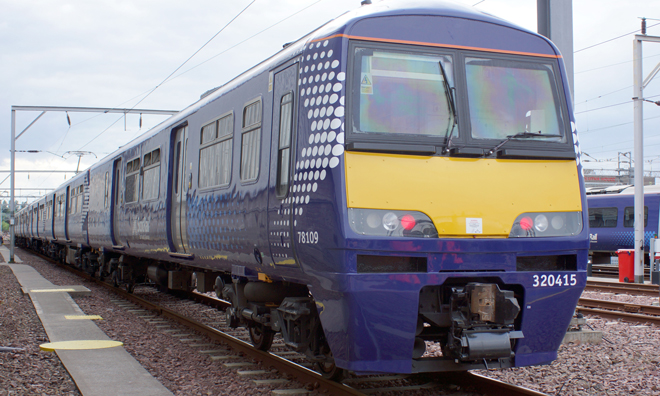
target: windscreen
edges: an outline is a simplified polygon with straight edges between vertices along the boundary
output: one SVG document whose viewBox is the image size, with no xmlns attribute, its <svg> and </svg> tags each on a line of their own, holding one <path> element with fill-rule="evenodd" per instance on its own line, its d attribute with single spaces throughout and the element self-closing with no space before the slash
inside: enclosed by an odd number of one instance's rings
<svg viewBox="0 0 660 396">
<path fill-rule="evenodd" d="M 505 139 L 509 136 L 527 132 L 546 136 L 537 138 L 552 142 L 566 142 L 566 137 L 563 131 L 560 109 L 553 68 L 548 64 L 507 60 L 467 57 L 465 63 L 471 134 L 473 139 Z M 546 135 L 561 135 L 561 137 L 550 138 Z"/>
<path fill-rule="evenodd" d="M 357 97 L 353 126 L 353 133 L 371 134 L 424 135 L 434 137 L 444 137 L 454 124 L 454 117 L 450 102 L 451 93 L 448 89 L 453 85 L 452 58 L 448 55 L 413 53 L 384 50 L 375 50 L 356 47 L 356 78 L 359 78 L 359 89 L 356 93 Z"/>
</svg>

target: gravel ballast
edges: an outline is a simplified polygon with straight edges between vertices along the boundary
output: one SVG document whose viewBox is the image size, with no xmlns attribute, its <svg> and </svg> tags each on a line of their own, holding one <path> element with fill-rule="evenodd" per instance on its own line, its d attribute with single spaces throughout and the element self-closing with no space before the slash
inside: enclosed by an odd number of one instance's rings
<svg viewBox="0 0 660 396">
<path fill-rule="evenodd" d="M 0 395 L 80 395 L 75 384 L 55 353 L 40 352 L 39 345 L 49 341 L 36 313 L 30 297 L 21 293 L 19 284 L 8 266 L 0 265 L 0 347 L 24 349 L 22 351 L 8 352 L 0 352 Z"/>
<path fill-rule="evenodd" d="M 500 370 L 482 370 L 478 373 L 510 383 L 554 395 L 660 395 L 660 328 L 652 325 L 640 326 L 609 320 L 587 317 L 589 326 L 603 332 L 604 340 L 599 344 L 568 344 L 560 346 L 558 359 L 550 365 Z M 167 334 L 156 330 L 154 325 L 113 303 L 114 294 L 97 285 L 84 280 L 24 251 L 18 251 L 24 263 L 32 266 L 55 285 L 80 284 L 92 289 L 92 296 L 75 299 L 85 313 L 100 315 L 105 319 L 96 323 L 110 338 L 124 342 L 126 350 L 133 356 L 155 377 L 176 395 L 265 395 L 282 388 L 313 388 L 313 384 L 301 384 L 294 381 L 282 386 L 255 385 L 252 378 L 238 375 L 236 370 L 225 369 L 220 362 L 211 359 Z M 0 353 L 0 395 L 30 395 L 34 394 L 61 395 L 79 395 L 70 378 L 54 353 L 40 352 L 38 345 L 48 341 L 28 296 L 23 296 L 16 280 L 8 267 L 0 265 L 0 346 L 25 347 L 25 353 Z M 585 292 L 583 296 L 589 298 L 615 300 L 641 304 L 657 303 L 658 298 L 616 295 L 605 293 Z M 387 395 L 438 395 L 438 389 L 404 393 L 391 392 Z M 272 372 L 264 378 L 284 378 L 284 374 Z M 248 369 L 271 370 L 257 365 Z"/>
</svg>

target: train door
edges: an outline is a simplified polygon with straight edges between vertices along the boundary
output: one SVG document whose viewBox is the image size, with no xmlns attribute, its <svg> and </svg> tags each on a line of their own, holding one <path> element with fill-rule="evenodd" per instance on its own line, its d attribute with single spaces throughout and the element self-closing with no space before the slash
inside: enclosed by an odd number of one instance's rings
<svg viewBox="0 0 660 396">
<path fill-rule="evenodd" d="M 188 127 L 184 126 L 176 130 L 173 144 L 173 159 L 171 177 L 171 202 L 172 208 L 171 215 L 172 239 L 175 252 L 182 254 L 186 254 L 186 248 L 187 242 L 185 226 L 186 210 L 186 192 L 188 186 L 186 182 L 186 151 Z"/>
<path fill-rule="evenodd" d="M 292 193 L 292 167 L 294 154 L 296 107 L 297 101 L 296 97 L 298 73 L 298 63 L 295 63 L 275 73 L 273 83 L 273 105 L 269 184 L 268 225 L 269 244 L 273 264 L 296 266 L 293 247 L 293 233 L 295 220 Z"/>
<path fill-rule="evenodd" d="M 113 245 L 117 247 L 122 246 L 120 236 L 120 222 L 121 224 L 120 216 L 123 197 L 121 193 L 121 178 L 122 160 L 120 159 L 116 159 L 113 166 L 112 191 L 111 220 L 111 225 L 112 233 L 111 231 Z"/>
</svg>

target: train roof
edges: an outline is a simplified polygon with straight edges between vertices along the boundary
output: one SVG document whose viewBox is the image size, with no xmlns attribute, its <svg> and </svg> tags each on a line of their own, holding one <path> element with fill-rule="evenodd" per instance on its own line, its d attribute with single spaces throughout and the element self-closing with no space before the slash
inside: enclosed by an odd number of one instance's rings
<svg viewBox="0 0 660 396">
<path fill-rule="evenodd" d="M 617 185 L 604 188 L 598 187 L 589 188 L 586 190 L 586 194 L 591 196 L 598 195 L 634 195 L 635 190 L 634 185 Z M 660 193 L 660 185 L 645 185 L 644 188 L 644 194 Z"/>
</svg>

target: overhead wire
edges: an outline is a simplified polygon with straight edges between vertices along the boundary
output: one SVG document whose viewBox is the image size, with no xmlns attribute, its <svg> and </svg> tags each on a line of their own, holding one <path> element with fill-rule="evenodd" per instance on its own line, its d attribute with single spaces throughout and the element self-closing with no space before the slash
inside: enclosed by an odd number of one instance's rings
<svg viewBox="0 0 660 396">
<path fill-rule="evenodd" d="M 611 67 L 633 62 L 633 60 L 627 60 L 629 61 L 625 61 L 617 63 L 607 65 L 598 67 L 591 69 L 574 72 L 574 74 L 579 74 L 593 71 Z M 660 54 L 657 54 L 648 56 L 641 58 L 644 60 L 649 59 L 660 56 Z"/>
<path fill-rule="evenodd" d="M 578 112 L 574 112 L 575 115 L 582 114 L 590 112 L 604 109 L 631 103 L 633 102 L 629 101 L 625 101 L 627 102 L 623 102 L 615 104 L 604 106 L 598 108 L 586 110 Z"/>
<path fill-rule="evenodd" d="M 631 145 L 631 141 L 628 138 L 628 140 L 622 141 L 617 142 L 599 146 L 600 147 L 602 148 L 611 146 L 615 146 L 627 143 Z M 588 151 L 592 154 L 596 154 L 601 153 L 610 152 L 613 150 L 609 150 L 595 151 L 590 150 Z M 655 135 L 650 135 L 646 137 L 649 138 L 660 137 L 660 134 L 653 134 Z M 660 145 L 660 143 L 656 143 L 658 144 L 646 144 L 643 146 L 648 147 Z M 629 146 L 622 146 L 624 147 L 620 149 L 628 149 Z"/>
<path fill-rule="evenodd" d="M 620 92 L 624 90 L 629 89 L 633 87 L 632 85 L 613 91 L 598 96 L 575 104 L 576 106 L 582 104 L 587 103 L 591 101 L 600 99 L 611 94 Z"/>
<path fill-rule="evenodd" d="M 298 14 L 319 3 L 324 0 L 319 0 L 305 7 L 257 33 L 238 43 L 224 50 L 210 58 L 171 78 L 171 75 L 159 85 L 163 85 L 164 83 L 175 79 L 189 72 L 219 56 L 234 48 L 235 48 L 253 38 L 278 25 L 283 22 Z M 85 147 L 121 120 L 121 117 L 94 138 L 81 147 L 81 149 Z M 153 89 L 149 91 L 147 96 L 153 92 L 158 86 Z M 172 73 L 173 74 L 182 67 L 181 66 Z M 134 106 L 135 108 L 144 98 Z M 189 58 L 184 64 L 191 59 Z"/>
<path fill-rule="evenodd" d="M 635 34 L 639 30 L 635 30 L 635 31 L 630 32 L 623 35 L 612 38 L 596 44 L 591 45 L 587 47 L 574 51 L 574 55 L 575 54 L 582 51 L 593 48 L 612 41 L 628 36 L 631 34 Z M 648 26 L 647 29 L 656 26 L 660 25 L 660 23 L 659 23 Z"/>
<path fill-rule="evenodd" d="M 132 107 L 133 109 L 149 95 L 154 92 L 157 88 L 165 83 L 175 79 L 181 76 L 232 49 L 261 34 L 298 14 L 319 3 L 324 0 L 319 0 L 307 6 L 253 35 L 233 46 L 225 50 L 187 70 L 173 77 L 171 76 L 183 66 L 222 31 L 250 6 L 257 0 L 254 0 L 249 4 L 206 43 L 165 79 L 157 86 L 131 98 L 119 105 L 120 106 L 124 103 L 130 102 L 134 99 L 146 94 L 147 95 Z M 80 149 L 84 148 L 106 132 L 124 117 L 120 117 L 109 126 L 102 131 L 91 140 L 84 144 Z M 92 119 L 100 116 L 102 114 L 98 114 L 78 123 L 74 124 L 71 127 L 81 124 Z M 60 149 L 66 137 L 66 133 L 58 149 Z"/>
<path fill-rule="evenodd" d="M 202 65 L 235 48 L 255 37 L 261 34 L 283 22 L 292 17 L 298 14 L 319 3 L 325 0 L 319 0 L 306 7 L 294 13 L 270 26 L 234 45 L 224 50 L 210 58 L 173 77 L 173 79 L 177 78 L 193 70 Z"/>
<path fill-rule="evenodd" d="M 157 89 L 166 82 L 179 70 L 212 41 L 214 39 L 232 23 L 250 7 L 257 0 L 253 0 L 245 7 L 233 18 L 226 24 L 212 37 L 171 73 L 160 83 L 152 89 L 141 99 L 130 108 L 133 109 L 142 102 L 148 97 Z M 82 146 L 79 148 L 81 149 L 85 147 L 102 135 L 113 126 L 125 116 L 121 116 L 108 127 L 98 134 L 93 138 Z"/>
<path fill-rule="evenodd" d="M 131 109 L 135 108 L 139 104 L 152 94 L 158 88 L 167 81 L 179 70 L 205 47 L 223 31 L 241 15 L 253 4 L 254 4 L 256 0 L 253 0 L 244 8 L 203 45 L 196 51 L 169 75 L 159 84 L 155 87 L 146 95 L 135 104 Z"/>
<path fill-rule="evenodd" d="M 622 126 L 630 124 L 633 124 L 633 121 L 629 121 L 631 122 L 627 122 L 619 124 L 611 125 L 603 127 L 598 127 L 600 128 L 581 130 L 579 131 L 580 135 L 584 135 L 586 133 L 593 132 L 606 129 Z M 660 116 L 656 116 L 652 117 L 644 118 L 644 121 L 660 118 Z"/>
<path fill-rule="evenodd" d="M 574 112 L 575 115 L 580 114 L 588 113 L 588 112 L 600 110 L 613 107 L 632 103 L 632 101 L 625 101 L 627 102 L 623 102 L 615 104 L 604 106 L 598 108 L 585 110 L 580 112 Z M 658 95 L 645 96 L 646 99 L 660 96 L 660 94 Z"/>
</svg>

